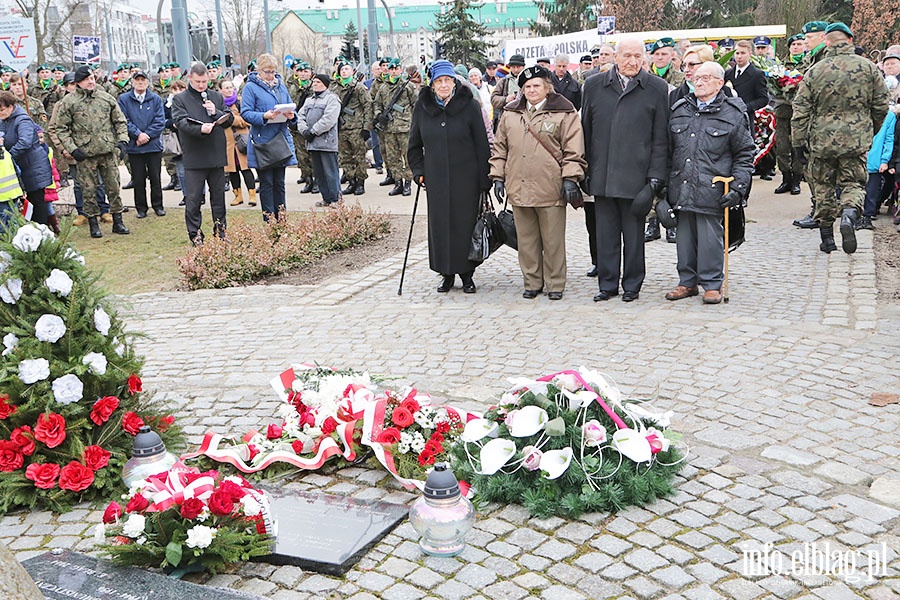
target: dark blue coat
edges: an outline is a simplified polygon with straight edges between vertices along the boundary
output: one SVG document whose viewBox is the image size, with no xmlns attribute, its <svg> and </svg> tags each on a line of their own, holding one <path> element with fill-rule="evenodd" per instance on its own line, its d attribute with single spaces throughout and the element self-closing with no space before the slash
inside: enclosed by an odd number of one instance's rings
<svg viewBox="0 0 900 600">
<path fill-rule="evenodd" d="M 281 75 L 276 75 L 278 83 L 274 88 L 268 87 L 255 73 L 251 73 L 241 95 L 241 117 L 251 125 L 250 134 L 250 139 L 252 143 L 248 145 L 247 161 L 250 168 L 257 168 L 253 144 L 263 144 L 271 140 L 277 135 L 283 135 L 291 152 L 290 158 L 283 162 L 281 167 L 296 165 L 297 161 L 292 137 L 288 129 L 288 123 L 270 123 L 263 119 L 263 114 L 272 109 L 278 104 L 286 104 L 292 102 L 290 94 L 281 79 Z"/>
<path fill-rule="evenodd" d="M 162 145 L 161 136 L 166 122 L 163 102 L 160 96 L 148 89 L 145 93 L 144 102 L 139 102 L 133 89 L 117 97 L 120 108 L 126 117 L 129 139 L 126 152 L 130 154 L 138 154 L 162 152 Z M 145 145 L 137 145 L 137 138 L 142 131 L 151 138 Z"/>
<path fill-rule="evenodd" d="M 38 134 L 40 129 L 28 115 L 22 107 L 16 106 L 10 116 L 4 120 L 0 120 L 0 133 L 2 133 L 4 148 L 9 151 L 20 173 L 20 178 L 24 191 L 29 192 L 46 188 L 53 184 L 52 170 L 47 151 L 39 141 Z"/>
</svg>

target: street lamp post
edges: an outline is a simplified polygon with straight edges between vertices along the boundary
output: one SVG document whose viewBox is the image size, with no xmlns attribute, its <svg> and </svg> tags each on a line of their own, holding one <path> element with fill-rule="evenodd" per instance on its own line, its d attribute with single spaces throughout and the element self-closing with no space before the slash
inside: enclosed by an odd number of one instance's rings
<svg viewBox="0 0 900 600">
<path fill-rule="evenodd" d="M 270 54 L 272 53 L 271 35 L 269 21 L 269 15 L 268 0 L 264 0 L 263 4 L 264 12 L 265 40 L 266 38 L 266 52 Z"/>
<path fill-rule="evenodd" d="M 516 37 L 516 29 L 515 20 L 511 18 L 506 18 L 504 21 L 504 26 L 508 20 L 512 25 L 512 29 L 514 38 L 515 41 Z"/>
</svg>

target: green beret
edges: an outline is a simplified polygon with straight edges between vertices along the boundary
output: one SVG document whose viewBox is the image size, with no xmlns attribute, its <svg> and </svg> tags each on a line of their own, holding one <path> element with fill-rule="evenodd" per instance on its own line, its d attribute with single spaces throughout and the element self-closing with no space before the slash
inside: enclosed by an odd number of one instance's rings
<svg viewBox="0 0 900 600">
<path fill-rule="evenodd" d="M 302 59 L 295 59 L 292 63 L 292 69 L 307 70 L 311 70 L 311 65 L 306 61 Z"/>
<path fill-rule="evenodd" d="M 345 66 L 354 66 L 350 62 L 345 59 L 344 60 L 338 61 L 335 65 L 335 70 L 339 73 L 341 69 Z"/>
<path fill-rule="evenodd" d="M 852 32 L 847 25 L 842 22 L 834 22 L 827 26 L 825 30 L 826 34 L 836 31 L 842 32 L 852 39 L 853 35 Z"/>
<path fill-rule="evenodd" d="M 253 59 L 249 61 L 248 66 L 248 72 L 253 72 L 257 70 L 257 63 L 256 59 Z"/>
<path fill-rule="evenodd" d="M 383 58 L 379 59 L 379 64 L 382 65 L 386 65 L 392 60 L 388 57 L 381 57 Z"/>
<path fill-rule="evenodd" d="M 828 26 L 828 23 L 824 21 L 811 21 L 804 25 L 801 31 L 805 34 L 817 32 L 825 32 Z"/>
<path fill-rule="evenodd" d="M 55 66 L 54 66 L 52 70 L 55 71 L 59 71 L 66 72 L 67 70 L 65 66 L 58 64 Z"/>
<path fill-rule="evenodd" d="M 122 63 L 117 66 L 115 71 L 118 72 L 125 70 L 130 70 L 132 66 L 128 63 Z"/>
<path fill-rule="evenodd" d="M 51 70 L 50 64 L 44 63 L 39 65 L 38 64 L 37 71 L 46 70 Z"/>
<path fill-rule="evenodd" d="M 652 44 L 650 51 L 651 55 L 660 49 L 666 47 L 674 48 L 676 44 L 674 40 L 670 37 L 665 37 L 658 40 Z"/>
<path fill-rule="evenodd" d="M 391 58 L 388 60 L 387 67 L 390 68 L 396 68 L 401 66 L 401 63 L 399 58 Z"/>
<path fill-rule="evenodd" d="M 162 73 L 164 70 L 169 69 L 170 69 L 169 64 L 170 63 L 164 63 L 159 66 L 157 70 L 158 73 Z"/>
<path fill-rule="evenodd" d="M 12 68 L 6 65 L 2 65 L 1 67 L 0 65 L 0 73 L 15 73 L 16 71 Z"/>
<path fill-rule="evenodd" d="M 788 38 L 787 42 L 788 44 L 789 45 L 796 41 L 801 40 L 805 40 L 806 36 L 802 33 L 798 33 Z"/>
</svg>

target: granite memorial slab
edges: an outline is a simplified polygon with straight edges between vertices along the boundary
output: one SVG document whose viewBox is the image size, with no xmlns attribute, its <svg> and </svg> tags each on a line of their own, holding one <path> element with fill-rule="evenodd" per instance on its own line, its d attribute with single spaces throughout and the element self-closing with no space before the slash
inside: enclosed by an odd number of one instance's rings
<svg viewBox="0 0 900 600">
<path fill-rule="evenodd" d="M 272 515 L 277 525 L 275 549 L 272 554 L 255 560 L 277 565 L 293 565 L 311 571 L 332 575 L 343 575 L 386 535 L 408 516 L 409 507 L 391 503 L 359 500 L 343 496 L 309 492 L 295 492 L 265 489 L 270 498 Z"/>
<path fill-rule="evenodd" d="M 226 589 L 200 585 L 183 581 L 134 567 L 122 567 L 114 565 L 111 561 L 65 550 L 61 551 L 54 550 L 21 562 L 47 600 L 52 600 L 211 600 L 262 600 L 257 596 Z"/>
</svg>

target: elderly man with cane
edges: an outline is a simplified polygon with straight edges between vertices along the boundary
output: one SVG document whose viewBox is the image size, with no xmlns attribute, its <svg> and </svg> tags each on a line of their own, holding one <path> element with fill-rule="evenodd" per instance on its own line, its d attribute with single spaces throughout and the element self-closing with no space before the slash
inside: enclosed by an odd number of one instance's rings
<svg viewBox="0 0 900 600">
<path fill-rule="evenodd" d="M 753 169 L 754 144 L 749 132 L 748 116 L 743 101 L 723 94 L 725 70 L 717 62 L 705 62 L 693 72 L 694 91 L 674 103 L 669 124 L 669 164 L 668 199 L 658 201 L 656 211 L 661 224 L 673 228 L 677 217 L 678 234 L 676 241 L 679 284 L 664 297 L 672 301 L 699 295 L 699 287 L 704 287 L 703 304 L 717 304 L 722 301 L 723 267 L 726 248 L 723 218 L 724 212 L 743 203 L 746 198 Z"/>
</svg>

